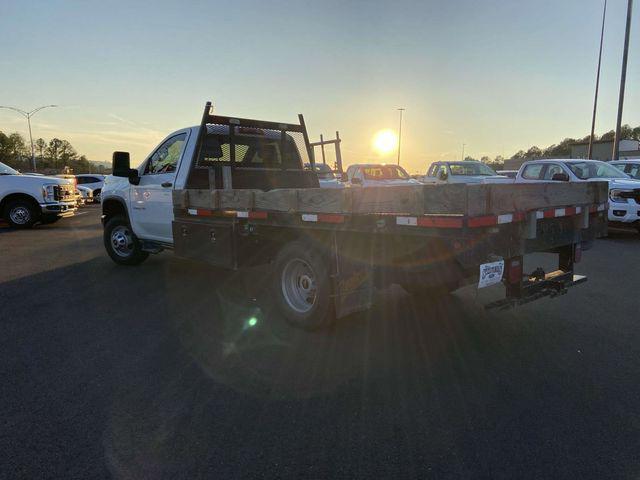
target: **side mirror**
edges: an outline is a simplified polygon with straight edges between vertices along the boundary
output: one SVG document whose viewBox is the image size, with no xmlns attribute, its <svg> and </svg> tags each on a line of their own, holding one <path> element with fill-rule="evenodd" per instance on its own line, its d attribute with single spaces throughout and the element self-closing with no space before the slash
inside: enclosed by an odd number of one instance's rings
<svg viewBox="0 0 640 480">
<path fill-rule="evenodd" d="M 354 177 L 351 179 L 351 183 L 354 184 L 362 184 L 362 180 L 360 178 Z"/>
<path fill-rule="evenodd" d="M 552 176 L 552 181 L 559 181 L 568 182 L 570 179 L 568 174 L 566 173 L 557 173 Z"/>
<path fill-rule="evenodd" d="M 123 177 L 128 178 L 131 184 L 138 185 L 140 181 L 137 169 L 130 169 L 130 156 L 129 152 L 123 152 L 117 151 L 113 153 L 112 160 L 112 171 L 114 176 Z"/>
<path fill-rule="evenodd" d="M 340 176 L 340 180 L 343 182 L 347 182 L 348 180 L 348 176 L 346 172 L 342 172 Z"/>
<path fill-rule="evenodd" d="M 440 180 L 445 181 L 448 179 L 448 174 L 446 170 L 442 169 L 438 171 L 438 175 L 437 175 Z"/>
<path fill-rule="evenodd" d="M 129 177 L 130 171 L 130 156 L 129 152 L 115 151 L 112 156 L 112 175 L 120 177 Z"/>
</svg>

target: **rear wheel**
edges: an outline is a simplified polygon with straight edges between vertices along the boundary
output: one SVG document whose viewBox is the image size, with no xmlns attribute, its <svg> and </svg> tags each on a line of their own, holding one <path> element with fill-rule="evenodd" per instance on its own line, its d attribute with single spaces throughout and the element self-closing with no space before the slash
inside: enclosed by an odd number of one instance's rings
<svg viewBox="0 0 640 480">
<path fill-rule="evenodd" d="M 34 203 L 27 200 L 18 199 L 20 200 L 14 200 L 9 202 L 4 209 L 3 216 L 10 225 L 15 228 L 20 228 L 24 229 L 32 227 L 34 223 L 38 220 L 39 216 L 38 212 Z"/>
<path fill-rule="evenodd" d="M 315 330 L 329 325 L 334 318 L 334 310 L 331 304 L 330 291 L 330 278 L 325 259 L 316 251 L 299 241 L 295 241 L 285 245 L 278 254 L 275 262 L 274 275 L 272 286 L 274 295 L 278 309 L 288 322 L 300 328 L 310 330 Z"/>
<path fill-rule="evenodd" d="M 103 241 L 108 254 L 115 263 L 122 265 L 136 265 L 141 263 L 149 256 L 148 252 L 143 251 L 140 242 L 133 232 L 126 218 L 122 216 L 115 216 L 108 220 L 104 228 Z"/>
</svg>

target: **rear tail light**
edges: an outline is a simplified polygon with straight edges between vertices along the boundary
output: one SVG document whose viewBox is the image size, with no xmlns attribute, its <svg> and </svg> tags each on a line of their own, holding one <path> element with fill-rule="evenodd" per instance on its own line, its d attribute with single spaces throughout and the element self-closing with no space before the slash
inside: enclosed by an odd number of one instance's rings
<svg viewBox="0 0 640 480">
<path fill-rule="evenodd" d="M 582 257 L 582 247 L 580 243 L 579 243 L 575 245 L 574 252 L 574 260 L 573 258 L 574 263 L 578 263 L 581 261 Z"/>
<path fill-rule="evenodd" d="M 518 257 L 508 260 L 507 265 L 507 282 L 510 284 L 517 284 L 521 282 L 523 274 L 522 258 Z"/>
</svg>

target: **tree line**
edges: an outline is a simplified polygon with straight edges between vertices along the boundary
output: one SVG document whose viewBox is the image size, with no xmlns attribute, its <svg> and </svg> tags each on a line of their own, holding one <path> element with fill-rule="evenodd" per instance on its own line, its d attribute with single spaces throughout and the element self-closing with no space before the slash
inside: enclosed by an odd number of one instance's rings
<svg viewBox="0 0 640 480">
<path fill-rule="evenodd" d="M 509 158 L 524 159 L 549 158 L 566 158 L 570 156 L 572 144 L 589 142 L 590 134 L 582 138 L 565 138 L 561 142 L 554 144 L 542 149 L 537 146 L 532 146 L 527 150 L 519 150 Z M 633 128 L 626 124 L 621 127 L 621 139 L 637 140 L 640 141 L 640 126 Z M 480 161 L 486 163 L 495 169 L 503 169 L 505 158 L 499 155 L 492 159 L 487 156 L 480 157 Z M 600 136 L 595 135 L 594 141 L 614 141 L 616 131 L 612 130 Z M 477 160 L 472 157 L 466 157 L 465 160 Z"/>
<path fill-rule="evenodd" d="M 47 142 L 43 138 L 34 139 L 34 150 L 38 171 L 61 172 L 67 167 L 72 169 L 74 173 L 86 173 L 97 170 L 84 155 L 80 155 L 70 142 L 64 139 L 54 138 Z M 0 131 L 0 161 L 20 171 L 26 172 L 33 170 L 30 144 L 17 132 L 6 134 Z"/>
</svg>

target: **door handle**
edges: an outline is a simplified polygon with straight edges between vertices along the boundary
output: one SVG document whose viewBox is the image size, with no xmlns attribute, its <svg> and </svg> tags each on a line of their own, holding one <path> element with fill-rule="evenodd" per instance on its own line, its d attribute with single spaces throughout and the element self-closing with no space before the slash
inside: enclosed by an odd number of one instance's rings
<svg viewBox="0 0 640 480">
<path fill-rule="evenodd" d="M 172 187 L 172 182 L 165 182 L 161 184 L 162 187 L 167 188 Z"/>
</svg>

